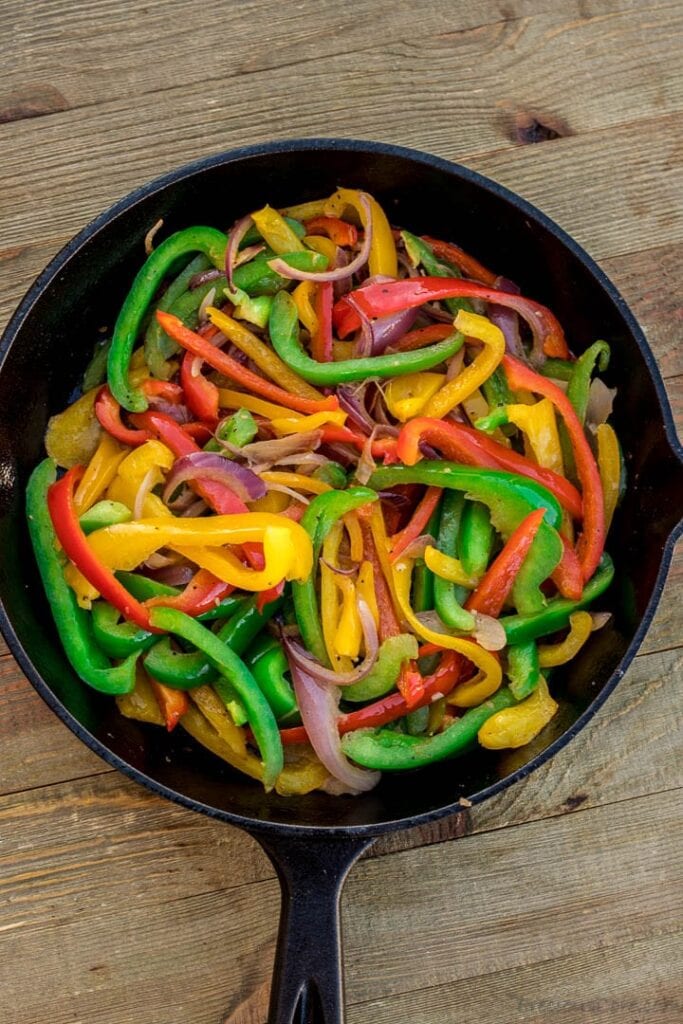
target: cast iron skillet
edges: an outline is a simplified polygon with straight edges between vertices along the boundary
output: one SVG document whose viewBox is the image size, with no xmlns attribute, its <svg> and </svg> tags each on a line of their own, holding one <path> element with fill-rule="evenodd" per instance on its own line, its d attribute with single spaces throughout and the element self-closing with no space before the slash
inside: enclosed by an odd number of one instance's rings
<svg viewBox="0 0 683 1024">
<path fill-rule="evenodd" d="M 582 249 L 537 209 L 492 181 L 444 160 L 395 146 L 337 139 L 311 139 L 254 146 L 205 159 L 167 175 L 131 194 L 91 223 L 62 250 L 32 286 L 7 328 L 0 350 L 0 625 L 14 656 L 45 701 L 82 741 L 116 768 L 169 800 L 246 829 L 262 844 L 281 879 L 283 898 L 270 1016 L 271 1024 L 341 1022 L 343 1009 L 338 896 L 351 865 L 380 833 L 420 824 L 457 811 L 461 796 L 478 803 L 527 775 L 565 745 L 588 722 L 623 675 L 651 623 L 681 524 L 683 461 L 659 372 L 642 332 L 614 287 Z M 614 612 L 608 627 L 595 634 L 569 671 L 554 678 L 562 710 L 530 748 L 509 754 L 474 753 L 459 761 L 385 779 L 374 792 L 355 798 L 332 798 L 321 794 L 285 799 L 269 794 L 194 744 L 179 728 L 173 735 L 121 718 L 112 703 L 77 682 L 63 655 L 35 569 L 24 524 L 23 493 L 29 472 L 43 455 L 42 441 L 48 417 L 65 406 L 78 385 L 99 328 L 111 324 L 142 258 L 144 233 L 161 217 L 165 234 L 192 224 L 230 225 L 237 216 L 268 201 L 276 206 L 327 195 L 339 184 L 367 189 L 379 198 L 393 223 L 457 242 L 558 314 L 577 353 L 598 337 L 608 339 L 614 351 L 606 381 L 619 389 L 614 422 L 626 454 L 629 486 L 607 543 L 616 563 L 616 582 L 597 606 Z"/>
</svg>

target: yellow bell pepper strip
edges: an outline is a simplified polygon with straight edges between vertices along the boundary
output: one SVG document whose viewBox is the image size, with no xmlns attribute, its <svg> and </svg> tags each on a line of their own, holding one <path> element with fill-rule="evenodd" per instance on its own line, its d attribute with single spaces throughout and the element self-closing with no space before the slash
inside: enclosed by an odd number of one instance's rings
<svg viewBox="0 0 683 1024">
<path fill-rule="evenodd" d="M 476 419 L 475 428 L 489 433 L 504 423 L 512 423 L 524 433 L 527 444 L 537 464 L 564 477 L 563 456 L 554 406 L 546 397 L 531 404 L 510 404 L 497 408 L 489 415 Z"/>
<path fill-rule="evenodd" d="M 206 311 L 210 322 L 216 327 L 264 373 L 283 388 L 295 395 L 313 400 L 322 400 L 324 396 L 317 390 L 297 375 L 258 337 L 241 323 L 215 307 L 210 305 Z"/>
<path fill-rule="evenodd" d="M 276 719 L 264 695 L 250 672 L 239 657 L 204 625 L 175 609 L 156 608 L 151 611 L 150 619 L 153 626 L 174 634 L 191 643 L 205 654 L 209 661 L 219 673 L 215 685 L 223 700 L 221 689 L 224 678 L 236 692 L 245 707 L 250 727 L 261 754 L 263 765 L 263 784 L 267 791 L 272 788 L 283 767 L 283 752 Z"/>
<path fill-rule="evenodd" d="M 74 503 L 76 511 L 79 517 L 100 499 L 114 478 L 121 463 L 128 451 L 105 432 L 103 432 L 100 442 L 79 483 L 74 496 Z"/>
<path fill-rule="evenodd" d="M 305 248 L 298 236 L 279 212 L 268 205 L 252 213 L 251 216 L 259 232 L 269 247 L 277 254 L 282 254 L 300 251 Z"/>
<path fill-rule="evenodd" d="M 566 663 L 572 659 L 586 642 L 592 630 L 592 616 L 587 611 L 577 611 L 569 616 L 570 631 L 562 641 L 555 644 L 540 645 L 538 650 L 540 668 L 555 667 Z"/>
<path fill-rule="evenodd" d="M 467 366 L 452 380 L 445 384 L 427 403 L 424 409 L 424 416 L 440 419 L 461 403 L 486 380 L 501 362 L 505 352 L 505 340 L 502 331 L 485 317 L 460 309 L 454 321 L 455 328 L 467 337 L 474 338 L 482 342 L 484 347 L 471 364 Z"/>
<path fill-rule="evenodd" d="M 598 426 L 596 434 L 597 442 L 597 456 L 598 466 L 603 493 L 605 516 L 605 534 L 609 530 L 619 497 L 621 478 L 621 456 L 618 439 L 615 432 L 611 426 L 605 423 Z"/>
<path fill-rule="evenodd" d="M 357 581 L 357 593 L 359 598 L 365 601 L 371 612 L 375 625 L 379 630 L 380 619 L 375 586 L 373 564 L 368 560 L 363 560 L 360 566 Z"/>
<path fill-rule="evenodd" d="M 338 408 L 338 400 L 333 396 L 320 400 L 314 400 L 289 393 L 282 388 L 266 380 L 247 368 L 213 345 L 200 335 L 186 328 L 179 319 L 171 315 L 157 311 L 156 317 L 166 332 L 182 347 L 200 357 L 215 370 L 270 401 L 275 401 L 298 412 L 311 413 Z M 290 302 L 291 298 L 288 293 L 284 293 Z"/>
<path fill-rule="evenodd" d="M 486 696 L 492 694 L 500 687 L 502 680 L 502 671 L 499 661 L 491 652 L 487 651 L 474 641 L 446 633 L 440 633 L 424 625 L 411 608 L 410 599 L 413 563 L 412 559 L 401 559 L 392 566 L 393 587 L 401 615 L 413 632 L 428 642 L 434 643 L 445 649 L 454 651 L 464 656 L 478 668 L 482 691 L 487 690 Z"/>
<path fill-rule="evenodd" d="M 333 489 L 331 486 L 322 480 L 307 476 L 304 474 L 291 472 L 277 471 L 263 471 L 260 476 L 264 483 L 285 486 L 308 493 L 315 494 L 322 494 Z"/>
<path fill-rule="evenodd" d="M 309 281 L 301 281 L 291 293 L 293 299 L 295 303 L 300 321 L 312 337 L 318 332 L 318 319 L 315 311 L 314 304 L 318 286 L 315 282 Z"/>
<path fill-rule="evenodd" d="M 320 615 L 323 637 L 330 664 L 338 672 L 346 672 L 352 668 L 352 662 L 338 651 L 336 644 L 340 610 L 339 603 L 339 591 L 335 583 L 335 569 L 338 563 L 338 553 L 343 534 L 342 522 L 338 521 L 332 527 L 322 544 L 322 558 L 320 564 Z"/>
<path fill-rule="evenodd" d="M 391 379 L 384 390 L 384 397 L 389 412 L 402 423 L 420 414 L 430 400 L 444 385 L 446 380 L 446 374 L 424 372 Z"/>
<path fill-rule="evenodd" d="M 279 210 L 283 217 L 288 217 L 292 219 L 304 222 L 311 219 L 325 215 L 325 208 L 329 201 L 329 197 L 322 198 L 293 205 Z"/>
<path fill-rule="evenodd" d="M 299 554 L 294 547 L 287 527 L 273 526 L 265 529 L 263 536 L 263 547 L 264 565 L 262 570 L 246 569 L 241 561 L 232 552 L 225 548 L 197 547 L 188 547 L 175 543 L 168 546 L 224 582 L 239 588 L 255 592 L 270 591 L 286 579 L 300 578 L 302 571 Z M 280 515 L 279 519 L 284 523 L 294 522 Z"/>
<path fill-rule="evenodd" d="M 160 498 L 152 492 L 152 488 L 164 482 L 164 474 L 171 469 L 175 460 L 173 454 L 167 446 L 156 440 L 150 440 L 127 454 L 119 464 L 117 472 L 108 489 L 107 496 L 110 500 L 120 502 L 133 510 L 137 496 L 144 482 L 148 487 L 148 492 L 145 496 L 142 508 L 142 517 L 171 517 L 172 514 Z"/>
<path fill-rule="evenodd" d="M 95 532 L 88 537 L 87 543 L 94 556 L 109 568 L 130 571 L 161 547 L 180 548 L 192 556 L 203 549 L 215 549 L 227 544 L 234 545 L 257 542 L 263 542 L 267 563 L 269 551 L 271 556 L 272 576 L 283 570 L 277 581 L 283 578 L 305 580 L 311 572 L 312 554 L 310 540 L 305 530 L 298 524 L 284 517 L 265 513 L 246 513 L 242 514 L 192 518 L 158 517 L 112 526 Z M 248 589 L 267 589 L 262 585 L 253 586 L 247 585 L 259 579 L 257 571 L 248 570 L 232 556 L 234 563 L 234 585 Z"/>
<path fill-rule="evenodd" d="M 362 193 L 369 200 L 373 232 L 369 263 L 370 276 L 385 275 L 394 278 L 398 276 L 398 263 L 395 243 L 392 231 L 384 211 L 377 201 L 366 193 Z M 324 214 L 342 218 L 347 206 L 351 206 L 358 214 L 364 229 L 367 225 L 367 216 L 360 199 L 361 194 L 358 190 L 339 188 L 324 205 Z"/>
<path fill-rule="evenodd" d="M 250 412 L 268 419 L 292 416 L 292 410 L 284 406 L 278 405 L 256 397 L 246 392 L 236 391 L 231 389 L 219 388 L 219 407 L 238 410 L 243 408 Z"/>
<path fill-rule="evenodd" d="M 347 413 L 339 410 L 333 411 L 316 413 L 306 416 L 289 415 L 280 417 L 276 417 L 271 420 L 271 425 L 276 434 L 280 436 L 296 433 L 305 433 L 319 429 L 326 425 L 343 426 L 347 418 Z"/>
<path fill-rule="evenodd" d="M 427 568 L 440 578 L 472 590 L 478 585 L 478 577 L 467 575 L 459 559 L 444 553 L 430 545 L 425 549 L 424 560 Z"/>
<path fill-rule="evenodd" d="M 94 405 L 100 388 L 93 388 L 66 408 L 63 412 L 49 419 L 45 439 L 45 446 L 48 456 L 54 459 L 58 466 L 68 469 L 79 464 L 86 465 L 94 454 L 98 446 L 102 432 L 100 425 L 94 414 Z"/>
<path fill-rule="evenodd" d="M 321 254 L 327 258 L 329 267 L 334 267 L 337 254 L 337 246 L 330 238 L 322 236 L 312 235 L 305 235 L 303 241 L 307 247 Z"/>
<path fill-rule="evenodd" d="M 335 648 L 344 657 L 355 659 L 359 656 L 362 638 L 362 628 L 358 611 L 356 584 L 349 578 L 334 573 L 334 583 L 342 595 L 342 605 L 335 636 Z"/>
<path fill-rule="evenodd" d="M 247 739 L 245 730 L 235 724 L 224 703 L 210 684 L 205 684 L 193 688 L 188 695 L 192 701 L 225 743 L 240 757 L 250 756 L 247 749 Z M 255 777 L 261 778 L 260 763 L 259 761 L 259 772 Z"/>
<path fill-rule="evenodd" d="M 554 716 L 559 708 L 549 692 L 545 679 L 541 676 L 537 687 L 532 694 L 516 706 L 502 709 L 486 720 L 479 730 L 478 737 L 480 743 L 484 748 L 497 750 L 524 746 L 536 737 Z"/>
<path fill-rule="evenodd" d="M 156 725 L 166 725 L 165 721 L 153 691 L 148 677 L 141 666 L 136 666 L 135 683 L 134 688 L 128 693 L 117 695 L 115 699 L 119 712 L 125 717 Z"/>
<path fill-rule="evenodd" d="M 359 563 L 363 560 L 363 539 L 356 513 L 352 512 L 343 517 L 343 521 L 349 540 L 349 555 L 352 562 Z"/>
</svg>

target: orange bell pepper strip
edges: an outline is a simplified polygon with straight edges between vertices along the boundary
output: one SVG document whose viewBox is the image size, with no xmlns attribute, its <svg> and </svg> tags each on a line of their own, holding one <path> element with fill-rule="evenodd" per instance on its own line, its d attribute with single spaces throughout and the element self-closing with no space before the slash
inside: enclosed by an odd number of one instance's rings
<svg viewBox="0 0 683 1024">
<path fill-rule="evenodd" d="M 193 577 L 181 593 L 173 596 L 169 595 L 162 595 L 149 599 L 144 603 L 148 607 L 161 606 L 174 608 L 194 617 L 198 616 L 212 609 L 234 590 L 233 586 L 220 580 L 210 572 L 201 568 Z"/>
<path fill-rule="evenodd" d="M 148 676 L 151 687 L 165 721 L 168 733 L 172 731 L 189 708 L 189 699 L 184 691 L 169 687 L 161 683 L 152 677 Z"/>
<path fill-rule="evenodd" d="M 186 328 L 179 318 L 167 313 L 157 310 L 156 317 L 162 328 L 177 344 L 196 355 L 202 357 L 207 364 L 226 376 L 264 398 L 306 414 L 339 409 L 338 401 L 334 395 L 319 401 L 293 395 L 273 384 L 246 368 L 196 333 Z"/>
<path fill-rule="evenodd" d="M 455 244 L 446 242 L 427 236 L 422 236 L 422 240 L 428 244 L 439 259 L 455 264 L 467 276 L 486 285 L 495 286 L 498 276 L 485 267 L 478 261 Z"/>
<path fill-rule="evenodd" d="M 410 331 L 394 342 L 389 348 L 393 351 L 399 351 L 403 352 L 416 350 L 436 342 L 442 341 L 449 337 L 454 331 L 452 324 L 437 323 Z"/>
<path fill-rule="evenodd" d="M 498 617 L 511 590 L 517 575 L 538 531 L 546 511 L 541 508 L 530 513 L 511 534 L 503 548 L 489 567 L 475 589 L 467 600 L 464 607 L 469 611 L 474 611 L 494 617 Z"/>
<path fill-rule="evenodd" d="M 350 247 L 356 245 L 358 238 L 358 231 L 355 225 L 349 223 L 337 217 L 323 215 L 306 220 L 304 224 L 307 235 L 323 234 L 330 238 L 337 245 L 343 247 Z"/>
<path fill-rule="evenodd" d="M 561 389 L 548 378 L 542 376 L 513 357 L 506 354 L 502 363 L 509 385 L 514 390 L 526 390 L 542 395 L 550 400 L 563 418 L 572 446 L 577 474 L 583 491 L 583 530 L 577 543 L 577 552 L 585 583 L 591 578 L 597 568 L 604 548 L 605 530 L 604 498 L 598 467 L 580 421 L 570 401 Z"/>
<path fill-rule="evenodd" d="M 421 458 L 419 446 L 422 441 L 439 449 L 448 458 L 461 463 L 482 468 L 500 469 L 526 476 L 547 488 L 574 518 L 581 518 L 583 512 L 581 496 L 571 482 L 495 441 L 479 431 L 463 424 L 424 417 L 418 417 L 406 424 L 401 430 L 396 447 L 397 458 L 407 465 L 413 465 Z"/>
</svg>

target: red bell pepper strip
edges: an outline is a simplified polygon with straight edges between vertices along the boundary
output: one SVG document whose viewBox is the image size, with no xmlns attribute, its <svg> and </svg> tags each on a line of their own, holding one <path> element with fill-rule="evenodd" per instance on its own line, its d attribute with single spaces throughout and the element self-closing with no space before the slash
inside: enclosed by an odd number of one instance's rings
<svg viewBox="0 0 683 1024">
<path fill-rule="evenodd" d="M 560 534 L 563 547 L 563 554 L 562 559 L 551 575 L 551 579 L 554 583 L 562 596 L 570 600 L 580 600 L 583 590 L 583 574 L 581 565 L 574 549 L 565 537 Z"/>
<path fill-rule="evenodd" d="M 370 727 L 377 728 L 406 715 L 411 711 L 430 704 L 435 699 L 447 695 L 461 678 L 468 662 L 455 652 L 447 650 L 444 654 L 438 667 L 434 673 L 423 679 L 423 693 L 413 707 L 409 707 L 405 697 L 400 692 L 393 692 L 371 704 L 339 717 L 338 726 L 341 735 L 357 729 Z M 294 727 L 281 730 L 280 734 L 283 744 L 299 744 L 309 741 L 304 727 Z"/>
<path fill-rule="evenodd" d="M 452 324 L 442 323 L 437 323 L 410 331 L 389 346 L 389 350 L 403 352 L 417 350 L 435 342 L 443 341 L 452 334 L 454 329 Z"/>
<path fill-rule="evenodd" d="M 490 286 L 494 286 L 498 276 L 486 268 L 478 261 L 455 244 L 446 242 L 427 236 L 422 236 L 423 240 L 431 247 L 435 255 L 440 259 L 455 264 L 461 271 L 469 277 Z"/>
<path fill-rule="evenodd" d="M 464 604 L 466 609 L 495 617 L 499 617 L 505 601 L 511 590 L 515 579 L 533 542 L 545 514 L 545 508 L 535 510 L 527 516 L 511 534 L 503 548 L 491 564 L 475 589 Z"/>
<path fill-rule="evenodd" d="M 403 427 L 398 438 L 396 453 L 400 461 L 407 465 L 414 465 L 420 458 L 419 444 L 423 441 L 441 450 L 446 457 L 465 464 L 483 468 L 500 469 L 526 476 L 547 488 L 560 502 L 573 518 L 581 519 L 583 512 L 582 497 L 572 483 L 551 470 L 542 467 L 467 425 L 418 416 Z"/>
<path fill-rule="evenodd" d="M 179 404 L 183 401 L 183 391 L 182 387 L 169 381 L 158 380 L 153 378 L 148 378 L 141 383 L 141 388 L 148 398 L 158 397 L 170 403 Z"/>
<path fill-rule="evenodd" d="M 150 684 L 165 720 L 167 731 L 171 732 L 188 709 L 189 705 L 189 699 L 184 691 L 169 687 L 161 683 L 152 677 L 148 676 Z"/>
<path fill-rule="evenodd" d="M 318 285 L 314 305 L 317 322 L 317 328 L 311 338 L 311 355 L 319 362 L 330 362 L 333 358 L 332 310 L 333 304 L 333 282 L 324 282 Z"/>
<path fill-rule="evenodd" d="M 177 458 L 201 450 L 192 438 L 167 414 L 149 410 L 144 413 L 131 415 L 131 419 L 134 424 L 148 431 L 151 436 L 155 436 L 170 449 Z M 236 514 L 248 511 L 246 504 L 231 490 L 220 482 L 198 479 L 190 485 L 218 514 Z M 242 548 L 251 566 L 256 569 L 262 569 L 264 564 L 261 544 L 244 544 Z"/>
<path fill-rule="evenodd" d="M 370 522 L 363 510 L 359 509 L 357 513 L 363 539 L 364 558 L 372 564 L 375 593 L 379 617 L 378 634 L 381 643 L 390 636 L 399 635 L 401 628 L 396 613 L 389 585 L 384 575 L 380 559 L 375 545 Z"/>
<path fill-rule="evenodd" d="M 327 216 L 318 216 L 304 222 L 307 235 L 326 235 L 337 245 L 343 247 L 350 247 L 356 245 L 358 238 L 358 231 L 355 225 L 346 222 L 337 217 Z"/>
<path fill-rule="evenodd" d="M 332 424 L 325 424 L 320 429 L 322 443 L 349 443 L 362 451 L 367 442 L 368 438 L 346 426 L 339 426 Z M 371 453 L 374 458 L 380 458 L 394 453 L 396 448 L 396 441 L 393 437 L 374 440 L 371 444 Z"/>
<path fill-rule="evenodd" d="M 391 548 L 391 560 L 396 561 L 408 546 L 422 534 L 441 496 L 442 489 L 437 487 L 428 487 L 425 493 L 416 508 L 411 519 L 403 529 L 390 538 Z"/>
<path fill-rule="evenodd" d="M 196 617 L 212 609 L 234 590 L 234 586 L 220 580 L 207 570 L 200 568 L 181 593 L 174 596 L 160 596 L 148 599 L 145 603 L 146 607 L 162 606 L 175 608 L 191 616 Z"/>
<path fill-rule="evenodd" d="M 219 416 L 219 392 L 217 386 L 203 375 L 200 364 L 198 373 L 193 373 L 194 367 L 197 357 L 186 351 L 181 362 L 180 373 L 180 381 L 188 408 L 199 420 L 211 425 L 215 429 Z"/>
<path fill-rule="evenodd" d="M 188 437 L 195 440 L 198 444 L 203 445 L 213 436 L 213 432 L 207 424 L 197 421 L 192 422 L 180 425 L 182 430 Z"/>
<path fill-rule="evenodd" d="M 411 710 L 415 709 L 424 694 L 424 679 L 418 669 L 415 661 L 408 661 L 402 667 L 396 684 L 398 692 L 402 695 L 406 702 L 407 707 Z"/>
<path fill-rule="evenodd" d="M 604 499 L 598 467 L 580 421 L 570 401 L 561 389 L 548 378 L 541 376 L 512 356 L 506 355 L 502 363 L 509 385 L 514 390 L 528 390 L 542 395 L 550 400 L 563 418 L 572 446 L 577 473 L 583 493 L 583 530 L 577 543 L 577 552 L 585 583 L 590 579 L 598 566 L 604 547 L 605 533 Z"/>
<path fill-rule="evenodd" d="M 74 504 L 74 490 L 84 472 L 84 466 L 74 466 L 64 476 L 49 487 L 47 494 L 48 508 L 56 535 L 66 555 L 92 586 L 128 620 L 149 631 L 161 632 L 151 626 L 148 609 L 130 594 L 128 590 L 118 581 L 112 571 L 95 556 L 80 525 Z"/>
<path fill-rule="evenodd" d="M 533 313 L 534 325 L 543 334 L 543 349 L 548 356 L 568 358 L 569 352 L 561 325 L 552 312 L 544 306 L 528 298 L 505 292 L 463 279 L 428 277 L 415 277 L 396 281 L 375 283 L 353 291 L 353 304 L 369 317 L 382 317 L 410 308 L 418 307 L 428 302 L 461 297 L 477 298 L 489 302 L 519 310 L 523 306 L 523 313 Z M 360 318 L 345 295 L 334 304 L 333 319 L 340 337 L 345 337 L 353 330 L 360 326 Z"/>
<path fill-rule="evenodd" d="M 204 359 L 207 364 L 234 381 L 242 385 L 254 394 L 302 413 L 312 413 L 337 410 L 339 407 L 337 397 L 331 396 L 322 400 L 313 400 L 296 396 L 265 380 L 257 374 L 242 365 L 199 335 L 185 327 L 181 320 L 175 316 L 157 309 L 156 317 L 164 331 L 183 348 Z"/>
<path fill-rule="evenodd" d="M 121 407 L 105 384 L 99 391 L 96 398 L 94 408 L 95 414 L 102 428 L 116 440 L 131 447 L 137 447 L 150 439 L 151 435 L 146 430 L 129 428 L 124 425 L 121 418 Z"/>
</svg>

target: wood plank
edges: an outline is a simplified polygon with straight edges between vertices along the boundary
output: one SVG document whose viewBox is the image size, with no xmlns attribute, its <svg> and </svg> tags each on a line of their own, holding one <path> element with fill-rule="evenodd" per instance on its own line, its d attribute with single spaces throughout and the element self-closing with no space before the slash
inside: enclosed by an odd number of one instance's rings
<svg viewBox="0 0 683 1024">
<path fill-rule="evenodd" d="M 199 6 L 159 0 L 146 4 L 143 17 L 137 8 L 110 0 L 97 0 L 88 4 L 42 0 L 39 19 L 30 4 L 0 3 L 0 16 L 13 30 L 0 44 L 5 50 L 0 68 L 0 119 L 13 120 L 125 98 L 130 101 L 152 92 L 202 83 L 205 90 L 248 76 L 272 74 L 284 67 L 309 70 L 359 73 L 372 60 L 376 90 L 395 89 L 414 81 L 437 103 L 469 100 L 495 112 L 506 136 L 516 139 L 516 122 L 530 113 L 569 123 L 574 132 L 681 109 L 682 81 L 671 74 L 670 53 L 682 31 L 681 7 L 626 0 L 585 4 L 571 0 L 559 10 L 551 1 L 514 0 L 503 6 L 492 0 L 465 7 L 439 3 L 423 5 L 417 22 L 413 4 L 400 0 L 361 0 L 348 10 L 329 0 L 274 5 L 264 0 L 230 5 L 229 38 L 220 42 L 206 28 L 224 18 L 224 5 L 212 0 Z M 578 58 L 589 73 L 573 75 L 571 91 L 563 87 Z M 402 67 L 407 77 L 395 74 Z M 457 77 L 447 73 L 457 67 Z"/>
<path fill-rule="evenodd" d="M 368 57 L 344 54 L 330 59 L 319 76 L 315 94 L 301 88 L 302 68 L 290 65 L 233 79 L 228 90 L 223 82 L 203 82 L 138 97 L 133 108 L 127 98 L 0 126 L 0 140 L 7 163 L 2 199 L 2 239 L 6 248 L 74 232 L 115 198 L 164 171 L 191 159 L 245 143 L 245 124 L 250 126 L 248 141 L 321 133 L 393 139 L 462 161 L 504 182 L 541 206 L 601 259 L 640 248 L 645 237 L 649 248 L 683 240 L 683 213 L 680 208 L 680 163 L 675 157 L 680 128 L 680 112 L 581 131 L 581 111 L 587 97 L 578 98 L 581 74 L 563 96 L 576 96 L 575 135 L 544 145 L 510 147 L 508 116 L 471 83 L 460 89 L 462 68 L 472 65 L 479 83 L 481 62 L 477 52 L 454 58 L 439 67 L 439 83 L 456 83 L 437 89 L 424 70 L 411 90 L 411 118 L 406 125 L 403 78 L 395 76 L 402 59 L 384 46 L 373 57 L 373 103 L 366 103 Z M 522 95 L 534 58 L 515 60 L 520 85 L 510 86 L 513 95 Z M 496 42 L 490 75 L 499 76 L 500 52 Z M 563 75 L 575 73 L 575 58 L 569 49 L 571 59 Z M 665 96 L 669 80 L 653 77 Z M 533 107 L 530 102 L 514 102 L 515 109 Z M 354 107 L 353 127 L 349 124 L 348 104 Z M 283 98 L 280 104 L 270 102 L 273 94 Z"/>
<path fill-rule="evenodd" d="M 360 863 L 348 883 L 343 907 L 346 980 L 350 1005 L 439 985 L 450 986 L 449 1012 L 459 1001 L 459 982 L 573 956 L 578 946 L 584 958 L 624 943 L 672 935 L 681 919 L 680 859 L 676 856 L 674 828 L 680 827 L 681 793 L 667 793 L 515 829 L 503 829 L 459 842 Z M 0 984 L 15 1024 L 52 1024 L 57 1020 L 79 1020 L 93 1024 L 128 1024 L 143 1019 L 150 1024 L 213 1024 L 217 1020 L 262 1020 L 255 1011 L 264 998 L 271 964 L 279 894 L 273 878 L 189 897 L 162 862 L 147 861 L 153 877 L 131 876 L 124 903 L 106 904 L 101 912 L 83 906 L 78 885 L 44 907 L 43 920 L 27 919 L 23 907 L 15 907 L 13 928 L 1 933 Z M 23 964 L 41 964 L 41 985 L 25 985 Z M 374 1021 L 374 1006 L 355 1008 L 354 1021 Z M 229 850 L 205 849 L 205 856 L 230 864 Z M 444 879 L 453 879 L 453 900 L 444 899 Z"/>
<path fill-rule="evenodd" d="M 266 859 L 254 857 L 254 842 L 233 828 L 192 813 L 156 797 L 114 772 L 50 785 L 0 798 L 0 934 L 18 918 L 42 927 L 62 900 L 78 897 L 79 915 L 109 916 L 118 913 L 130 888 L 139 889 L 135 907 L 153 906 L 167 888 L 188 898 L 272 877 L 272 869 Z M 565 815 L 580 808 L 615 805 L 627 794 L 633 798 L 652 795 L 683 784 L 683 710 L 672 699 L 670 684 L 683 667 L 683 651 L 641 657 L 596 718 L 571 744 L 525 783 L 521 783 L 471 811 L 430 826 L 383 838 L 374 850 L 376 856 L 429 843 Z M 11 761 L 12 747 L 3 739 L 3 758 Z M 67 732 L 55 719 L 55 729 Z M 78 827 L 63 828 L 66 821 Z"/>
<path fill-rule="evenodd" d="M 493 1024 L 546 1024 L 549 1020 L 556 1024 L 679 1024 L 683 1016 L 683 978 L 680 973 L 683 960 L 683 934 L 677 933 L 597 949 L 476 978 L 475 984 L 446 985 L 379 999 L 349 1007 L 349 1024 L 371 1021 L 375 1024 Z"/>
</svg>

